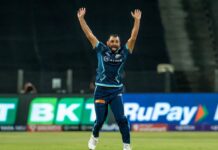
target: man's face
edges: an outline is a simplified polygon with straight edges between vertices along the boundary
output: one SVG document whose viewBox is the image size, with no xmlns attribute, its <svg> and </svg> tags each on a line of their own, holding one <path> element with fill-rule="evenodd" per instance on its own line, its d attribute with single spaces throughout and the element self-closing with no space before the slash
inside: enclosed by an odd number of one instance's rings
<svg viewBox="0 0 218 150">
<path fill-rule="evenodd" d="M 118 36 L 114 37 L 115 36 L 110 36 L 110 37 L 107 42 L 107 46 L 111 48 L 110 49 L 114 52 L 120 48 L 120 40 Z"/>
</svg>

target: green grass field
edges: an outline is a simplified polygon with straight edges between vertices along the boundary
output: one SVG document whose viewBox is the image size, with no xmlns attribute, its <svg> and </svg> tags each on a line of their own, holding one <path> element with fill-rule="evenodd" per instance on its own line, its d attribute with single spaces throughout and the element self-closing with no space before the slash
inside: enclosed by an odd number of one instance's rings
<svg viewBox="0 0 218 150">
<path fill-rule="evenodd" d="M 46 132 L 32 133 L 24 132 L 20 133 L 16 132 L 0 132 L 0 150 L 87 150 L 87 142 L 90 136 L 90 132 L 49 132 L 51 133 Z M 135 133 L 131 133 L 132 137 L 132 142 L 133 150 L 216 150 L 218 147 L 218 132 L 160 132 L 143 132 L 139 133 L 133 132 Z M 122 146 L 121 137 L 119 132 L 102 132 L 100 140 L 98 145 L 97 150 L 122 150 Z"/>
</svg>

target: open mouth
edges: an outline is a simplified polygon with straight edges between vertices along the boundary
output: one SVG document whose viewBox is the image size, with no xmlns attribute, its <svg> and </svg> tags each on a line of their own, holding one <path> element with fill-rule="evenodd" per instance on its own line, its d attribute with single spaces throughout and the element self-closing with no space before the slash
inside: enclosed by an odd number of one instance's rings
<svg viewBox="0 0 218 150">
<path fill-rule="evenodd" d="M 110 48 L 114 51 L 118 49 L 118 47 L 117 46 L 113 46 Z"/>
</svg>

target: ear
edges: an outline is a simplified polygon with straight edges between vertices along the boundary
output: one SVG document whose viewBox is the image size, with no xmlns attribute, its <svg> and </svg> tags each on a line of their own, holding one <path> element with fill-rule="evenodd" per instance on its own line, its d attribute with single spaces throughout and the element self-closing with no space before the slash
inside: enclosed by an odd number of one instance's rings
<svg viewBox="0 0 218 150">
<path fill-rule="evenodd" d="M 109 41 L 107 40 L 106 44 L 109 45 Z"/>
</svg>

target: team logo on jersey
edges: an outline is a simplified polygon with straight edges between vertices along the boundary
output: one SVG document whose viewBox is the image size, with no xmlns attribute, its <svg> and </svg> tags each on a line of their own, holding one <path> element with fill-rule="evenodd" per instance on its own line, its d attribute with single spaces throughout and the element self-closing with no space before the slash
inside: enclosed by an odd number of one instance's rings
<svg viewBox="0 0 218 150">
<path fill-rule="evenodd" d="M 116 54 L 115 57 L 117 59 L 121 57 L 121 54 Z"/>
<path fill-rule="evenodd" d="M 110 59 L 111 58 L 107 56 L 103 56 L 105 57 L 103 58 L 105 62 L 108 62 Z"/>
</svg>

